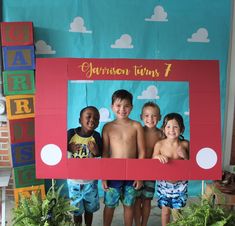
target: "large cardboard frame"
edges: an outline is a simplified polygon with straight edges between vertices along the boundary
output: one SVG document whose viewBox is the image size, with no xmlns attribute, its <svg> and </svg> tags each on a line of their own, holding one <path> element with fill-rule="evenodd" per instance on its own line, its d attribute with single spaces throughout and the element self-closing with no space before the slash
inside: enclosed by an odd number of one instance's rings
<svg viewBox="0 0 235 226">
<path fill-rule="evenodd" d="M 221 178 L 222 171 L 221 156 L 222 152 L 221 147 L 221 129 L 219 65 L 218 61 L 210 60 L 153 60 L 131 59 L 91 59 L 55 58 L 45 59 L 37 59 L 36 66 L 35 129 L 36 157 L 36 174 L 37 178 L 56 178 L 61 179 L 70 178 L 93 179 L 163 179 L 173 180 L 188 179 L 194 180 L 209 179 L 213 180 Z M 137 80 L 172 81 L 184 81 L 189 82 L 190 126 L 190 160 L 172 160 L 167 164 L 161 164 L 158 160 L 152 159 L 67 159 L 67 108 L 68 80 Z M 138 69 L 143 68 L 150 73 L 142 73 Z"/>
</svg>

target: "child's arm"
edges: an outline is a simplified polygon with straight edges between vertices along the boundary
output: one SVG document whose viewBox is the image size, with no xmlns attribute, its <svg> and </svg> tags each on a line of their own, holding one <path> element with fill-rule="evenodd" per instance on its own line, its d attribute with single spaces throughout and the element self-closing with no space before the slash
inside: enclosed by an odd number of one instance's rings
<svg viewBox="0 0 235 226">
<path fill-rule="evenodd" d="M 109 138 L 106 124 L 103 128 L 102 135 L 103 146 L 102 153 L 102 158 L 109 158 L 110 156 L 110 143 Z"/>
<path fill-rule="evenodd" d="M 98 132 L 94 131 L 93 138 L 94 136 L 95 142 L 91 141 L 88 142 L 88 148 L 89 150 L 92 154 L 92 156 L 97 157 L 101 156 L 102 154 L 102 140 L 100 134 Z"/>
<path fill-rule="evenodd" d="M 154 145 L 154 149 L 152 157 L 153 159 L 157 159 L 162 163 L 167 163 L 168 161 L 168 157 L 164 156 L 163 154 L 162 156 L 160 149 L 161 151 L 161 141 L 159 141 Z"/>
<path fill-rule="evenodd" d="M 144 132 L 142 125 L 139 123 L 137 123 L 137 141 L 138 155 L 138 159 L 142 159 L 145 158 L 145 147 Z"/>
<path fill-rule="evenodd" d="M 110 149 L 109 151 L 110 143 L 108 133 L 107 125 L 104 125 L 102 133 L 102 139 L 103 145 L 102 154 L 102 158 L 109 158 L 110 156 Z M 107 184 L 107 180 L 102 180 L 102 187 L 104 191 L 107 191 L 109 188 Z"/>
<path fill-rule="evenodd" d="M 189 158 L 189 153 L 188 155 L 189 151 L 189 142 L 186 140 L 182 141 L 181 142 L 181 143 L 179 147 L 177 149 L 177 153 L 179 156 L 181 158 L 185 160 L 185 159 L 188 160 Z"/>
</svg>

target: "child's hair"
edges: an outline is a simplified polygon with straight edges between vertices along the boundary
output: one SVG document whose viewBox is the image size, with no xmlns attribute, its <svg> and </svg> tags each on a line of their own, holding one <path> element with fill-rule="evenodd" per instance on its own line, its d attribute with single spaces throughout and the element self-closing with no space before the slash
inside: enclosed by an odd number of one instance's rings
<svg viewBox="0 0 235 226">
<path fill-rule="evenodd" d="M 161 116 L 160 107 L 155 103 L 151 101 L 147 102 L 143 105 L 141 114 L 143 114 L 143 112 L 144 108 L 148 107 L 152 107 L 156 109 L 158 111 L 160 116 Z"/>
<path fill-rule="evenodd" d="M 84 113 L 85 110 L 90 109 L 94 110 L 99 116 L 99 112 L 98 109 L 94 106 L 86 106 L 88 107 L 84 107 L 80 112 L 80 118 L 81 118 L 83 113 Z"/>
<path fill-rule="evenodd" d="M 118 99 L 124 100 L 128 100 L 132 106 L 133 96 L 130 92 L 126 91 L 128 90 L 121 89 L 119 90 L 117 90 L 113 93 L 112 98 L 112 104 Z"/>
<path fill-rule="evenodd" d="M 165 116 L 163 120 L 163 123 L 161 128 L 164 129 L 166 126 L 168 122 L 169 121 L 174 119 L 178 122 L 180 130 L 181 135 L 180 135 L 179 139 L 184 140 L 184 138 L 182 134 L 183 133 L 185 128 L 183 118 L 180 114 L 176 113 L 172 112 L 174 113 L 170 113 Z"/>
</svg>

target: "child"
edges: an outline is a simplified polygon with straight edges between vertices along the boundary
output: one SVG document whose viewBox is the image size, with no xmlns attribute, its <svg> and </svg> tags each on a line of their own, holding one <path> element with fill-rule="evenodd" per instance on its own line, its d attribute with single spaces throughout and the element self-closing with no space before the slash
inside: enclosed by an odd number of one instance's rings
<svg viewBox="0 0 235 226">
<path fill-rule="evenodd" d="M 177 113 L 171 113 L 166 115 L 163 121 L 162 127 L 165 137 L 164 139 L 159 141 L 155 144 L 154 149 L 153 158 L 158 159 L 162 163 L 167 163 L 169 159 L 184 159 L 182 160 L 188 159 L 189 142 L 184 139 L 182 135 L 185 129 L 183 119 L 181 115 Z M 160 180 L 162 181 L 158 181 L 158 185 L 157 194 L 159 198 L 158 201 L 158 205 L 162 210 L 162 226 L 167 225 L 170 221 L 170 217 L 171 209 L 177 212 L 181 208 L 186 205 L 187 197 L 187 191 L 188 181 L 166 181 Z"/>
<path fill-rule="evenodd" d="M 79 127 L 68 130 L 67 134 L 68 138 L 68 154 L 70 158 L 90 158 L 97 157 L 101 155 L 102 145 L 102 141 L 99 133 L 94 130 L 98 127 L 100 117 L 99 112 L 94 106 L 89 106 L 82 109 L 80 113 L 79 123 L 82 125 Z M 76 226 L 82 225 L 82 216 L 84 212 L 85 222 L 86 226 L 92 226 L 93 213 L 100 208 L 97 184 L 97 180 L 82 180 L 68 179 L 67 181 L 69 193 L 69 197 L 71 198 L 71 204 L 78 208 L 78 210 L 74 212 L 74 222 Z"/>
<path fill-rule="evenodd" d="M 125 90 L 118 90 L 113 93 L 112 98 L 112 109 L 116 117 L 115 120 L 110 122 L 105 125 L 102 132 L 103 144 L 103 153 L 102 157 L 107 158 L 138 158 L 140 159 L 145 157 L 145 153 L 144 138 L 143 129 L 140 123 L 129 118 L 129 114 L 130 114 L 133 107 L 132 102 L 133 98 L 132 94 Z M 133 220 L 133 207 L 135 199 L 136 191 L 138 189 L 142 186 L 142 182 L 138 181 L 113 180 L 107 181 L 103 180 L 102 184 L 105 192 L 104 196 L 104 200 L 105 206 L 103 216 L 104 226 L 109 226 L 111 225 L 114 212 L 116 206 L 118 206 L 119 200 L 122 196 L 122 201 L 124 208 L 124 226 L 132 226 Z"/>
<path fill-rule="evenodd" d="M 157 123 L 160 121 L 161 117 L 160 113 L 160 109 L 158 105 L 152 102 L 146 102 L 142 108 L 141 119 L 143 120 L 144 124 L 144 135 L 146 147 L 146 151 L 145 156 L 147 158 L 152 158 L 153 150 L 155 143 L 161 139 L 162 137 L 162 131 L 156 127 Z M 138 226 L 147 226 L 148 219 L 150 214 L 151 206 L 151 201 L 153 198 L 155 191 L 155 181 L 145 181 L 143 182 L 143 186 L 139 191 L 138 189 L 135 204 L 135 213 L 134 211 L 135 225 Z"/>
</svg>

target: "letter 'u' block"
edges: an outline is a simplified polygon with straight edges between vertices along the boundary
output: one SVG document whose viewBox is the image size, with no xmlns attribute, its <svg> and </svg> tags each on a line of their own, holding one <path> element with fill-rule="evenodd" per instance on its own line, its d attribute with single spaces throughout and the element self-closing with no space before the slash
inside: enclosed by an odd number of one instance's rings
<svg viewBox="0 0 235 226">
<path fill-rule="evenodd" d="M 35 109 L 34 105 L 35 103 L 34 99 L 34 95 L 17 95 L 13 96 L 6 96 L 7 117 L 9 120 L 14 119 L 33 118 L 34 118 L 35 114 Z"/>
<path fill-rule="evenodd" d="M 11 137 L 10 135 L 11 144 L 26 142 L 31 142 L 35 141 L 35 137 L 34 128 L 35 128 L 34 123 L 34 118 L 24 118 L 26 119 L 21 119 L 9 120 L 10 133 Z"/>
<path fill-rule="evenodd" d="M 32 70 L 19 70 L 17 71 L 4 71 L 3 74 L 3 81 L 4 95 L 6 96 L 11 95 L 30 94 L 34 94 L 35 92 L 34 75 L 34 71 Z"/>
<path fill-rule="evenodd" d="M 33 23 L 31 22 L 2 22 L 1 25 L 1 36 L 2 46 L 16 46 L 33 45 Z"/>
<path fill-rule="evenodd" d="M 42 179 L 36 179 L 36 175 L 35 164 L 31 165 L 29 165 L 17 167 L 13 168 L 14 172 L 14 175 L 15 187 L 18 188 L 26 187 L 34 185 L 39 185 L 44 184 L 44 180 Z"/>
<path fill-rule="evenodd" d="M 39 195 L 42 199 L 45 199 L 46 198 L 45 189 L 45 185 L 41 185 L 37 186 L 33 186 L 29 187 L 19 188 L 14 189 L 14 196 L 16 208 L 18 205 L 18 203 L 20 199 L 20 197 L 30 197 L 30 196 L 34 191 L 34 193 Z"/>
<path fill-rule="evenodd" d="M 34 46 L 7 46 L 2 48 L 3 50 L 3 62 L 4 70 L 34 70 L 35 68 L 35 61 Z"/>
</svg>

